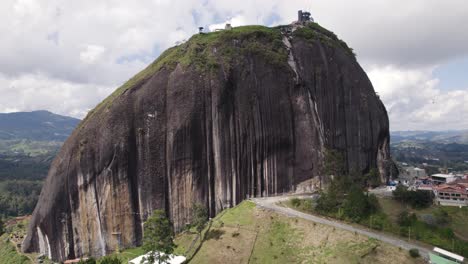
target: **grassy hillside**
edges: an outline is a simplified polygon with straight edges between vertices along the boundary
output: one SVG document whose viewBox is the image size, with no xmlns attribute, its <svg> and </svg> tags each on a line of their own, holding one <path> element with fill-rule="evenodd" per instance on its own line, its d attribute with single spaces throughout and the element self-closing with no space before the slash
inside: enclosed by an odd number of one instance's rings
<svg viewBox="0 0 468 264">
<path fill-rule="evenodd" d="M 388 215 L 391 220 L 395 222 L 398 220 L 398 216 L 405 210 L 411 213 L 415 213 L 418 218 L 423 220 L 430 221 L 441 209 L 447 213 L 446 222 L 443 226 L 452 229 L 455 235 L 459 238 L 468 242 L 468 208 L 466 207 L 461 208 L 448 206 L 444 207 L 434 205 L 427 208 L 421 209 L 414 209 L 410 207 L 405 206 L 394 200 L 389 197 L 380 197 L 379 202 L 384 212 Z"/>
<path fill-rule="evenodd" d="M 12 223 L 5 226 L 5 232 L 0 238 L 0 263 L 17 264 L 29 264 L 33 262 L 30 260 L 35 258 L 30 255 L 26 255 L 20 254 L 15 246 L 20 243 L 25 234 L 25 230 L 27 225 L 29 224 L 28 219 L 24 219 L 24 220 Z"/>
<path fill-rule="evenodd" d="M 432 205 L 428 207 L 416 209 L 401 203 L 389 197 L 378 197 L 379 211 L 358 220 L 351 219 L 344 214 L 342 209 L 337 211 L 325 212 L 317 208 L 318 201 L 313 201 L 310 199 L 293 199 L 283 204 L 309 214 L 325 215 L 342 221 L 360 225 L 386 233 L 395 235 L 407 240 L 408 239 L 421 241 L 428 245 L 437 246 L 464 256 L 468 256 L 468 225 L 468 208 L 446 207 Z"/>
<path fill-rule="evenodd" d="M 296 218 L 291 218 L 258 208 L 252 202 L 246 201 L 236 207 L 225 211 L 214 219 L 210 228 L 204 231 L 205 238 L 198 251 L 189 248 L 192 243 L 191 239 L 187 239 L 188 234 L 179 235 L 176 240 L 187 256 L 194 256 L 189 263 L 423 263 L 419 260 L 411 258 L 406 251 L 360 235 Z M 189 236 L 193 238 L 197 236 Z"/>
<path fill-rule="evenodd" d="M 393 263 L 397 264 L 423 263 L 422 259 L 415 259 L 410 257 L 407 251 L 392 246 L 358 234 L 311 222 L 297 218 L 291 218 L 269 211 L 258 208 L 251 201 L 245 201 L 239 205 L 220 213 L 201 233 L 204 238 L 202 244 L 195 232 L 187 231 L 177 235 L 175 241 L 177 245 L 175 254 L 184 255 L 189 259 L 189 263 L 347 263 Z M 18 254 L 12 243 L 7 241 L 8 235 L 3 235 L 0 241 L 0 263 L 26 264 L 31 263 L 29 257 L 34 259 L 35 255 L 27 256 Z M 125 263 L 145 252 L 140 248 L 135 248 L 112 254 L 120 258 Z M 9 232 L 21 232 L 16 225 Z"/>
<path fill-rule="evenodd" d="M 31 262 L 28 257 L 19 254 L 12 243 L 9 241 L 8 236 L 7 234 L 0 236 L 0 263 L 17 264 L 30 264 Z"/>
</svg>

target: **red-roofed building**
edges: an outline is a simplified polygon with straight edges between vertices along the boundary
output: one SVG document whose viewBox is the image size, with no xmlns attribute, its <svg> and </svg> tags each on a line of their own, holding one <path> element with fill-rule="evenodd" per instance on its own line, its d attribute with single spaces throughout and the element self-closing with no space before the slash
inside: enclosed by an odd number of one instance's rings
<svg viewBox="0 0 468 264">
<path fill-rule="evenodd" d="M 458 180 L 449 184 L 444 184 L 434 187 L 434 192 L 436 196 L 436 200 L 438 204 L 442 205 L 451 206 L 468 206 L 468 180 Z"/>
</svg>

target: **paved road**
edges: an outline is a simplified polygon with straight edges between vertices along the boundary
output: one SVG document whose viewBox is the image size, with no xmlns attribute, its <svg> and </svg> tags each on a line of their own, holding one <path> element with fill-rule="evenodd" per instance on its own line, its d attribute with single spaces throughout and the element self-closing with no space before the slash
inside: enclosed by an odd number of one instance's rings
<svg viewBox="0 0 468 264">
<path fill-rule="evenodd" d="M 426 248 L 408 242 L 391 236 L 369 230 L 370 229 L 359 228 L 340 222 L 329 220 L 328 219 L 304 213 L 294 210 L 290 208 L 284 207 L 277 205 L 278 202 L 287 200 L 291 198 L 291 196 L 278 196 L 276 197 L 254 198 L 250 199 L 257 204 L 257 206 L 272 210 L 292 217 L 297 217 L 301 218 L 318 223 L 327 225 L 353 232 L 356 232 L 369 237 L 374 238 L 379 240 L 407 250 L 414 248 L 418 249 L 420 253 L 423 258 L 427 259 L 429 258 L 428 254 L 430 250 Z"/>
</svg>

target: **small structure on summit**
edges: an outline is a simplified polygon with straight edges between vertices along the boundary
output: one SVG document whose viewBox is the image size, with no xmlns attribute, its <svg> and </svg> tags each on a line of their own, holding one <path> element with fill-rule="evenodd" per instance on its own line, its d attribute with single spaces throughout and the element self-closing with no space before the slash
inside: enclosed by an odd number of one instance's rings
<svg viewBox="0 0 468 264">
<path fill-rule="evenodd" d="M 203 31 L 204 27 L 200 27 L 198 28 L 199 30 L 199 34 L 203 34 Z"/>
<path fill-rule="evenodd" d="M 220 28 L 213 30 L 216 32 L 218 31 L 231 30 L 233 29 L 232 25 L 229 23 L 227 23 L 226 22 L 225 27 L 224 29 L 218 29 Z"/>
<path fill-rule="evenodd" d="M 298 21 L 299 23 L 303 23 L 314 22 L 314 20 L 311 16 L 311 13 L 306 11 L 299 10 L 298 13 Z"/>
</svg>

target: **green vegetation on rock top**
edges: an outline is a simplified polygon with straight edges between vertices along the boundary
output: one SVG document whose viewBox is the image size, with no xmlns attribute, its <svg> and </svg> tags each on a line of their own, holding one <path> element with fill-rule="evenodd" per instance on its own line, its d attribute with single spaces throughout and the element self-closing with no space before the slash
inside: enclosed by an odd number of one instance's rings
<svg viewBox="0 0 468 264">
<path fill-rule="evenodd" d="M 177 46 L 168 49 L 159 56 L 153 63 L 130 79 L 97 106 L 94 110 L 90 111 L 88 115 L 80 125 L 81 127 L 88 118 L 100 109 L 107 108 L 111 105 L 113 101 L 128 90 L 138 86 L 142 84 L 161 69 L 173 70 L 178 65 L 185 67 L 191 66 L 202 73 L 214 68 L 223 67 L 228 70 L 237 59 L 241 59 L 242 55 L 257 55 L 266 59 L 265 61 L 273 65 L 278 66 L 287 65 L 287 52 L 282 42 L 281 31 L 277 28 L 272 28 L 261 26 L 244 26 L 226 30 L 194 35 L 186 42 Z"/>
<path fill-rule="evenodd" d="M 318 40 L 323 43 L 331 47 L 339 48 L 343 49 L 346 53 L 354 58 L 356 56 L 352 48 L 351 48 L 342 40 L 338 38 L 336 34 L 324 28 L 317 23 L 310 23 L 306 26 L 298 29 L 294 32 L 294 37 L 301 37 L 305 39 L 310 41 L 314 40 Z"/>
<path fill-rule="evenodd" d="M 190 66 L 194 69 L 202 73 L 221 67 L 226 71 L 238 63 L 246 60 L 244 56 L 255 55 L 264 58 L 266 62 L 277 67 L 287 67 L 287 61 L 288 53 L 282 41 L 282 36 L 281 31 L 284 26 L 275 27 L 273 28 L 256 25 L 236 27 L 231 30 L 225 30 L 194 35 L 186 42 L 168 49 L 164 52 L 151 64 L 126 82 L 92 110 L 80 125 L 81 128 L 87 119 L 99 110 L 108 108 L 116 98 L 123 94 L 128 90 L 141 85 L 156 73 L 162 69 L 173 70 L 179 65 L 185 68 Z M 347 46 L 345 42 L 341 40 L 332 32 L 327 30 L 316 23 L 310 23 L 306 26 L 298 29 L 294 32 L 294 36 L 304 38 L 309 41 L 316 40 L 333 47 L 341 48 L 353 57 L 355 57 L 353 50 Z"/>
</svg>

